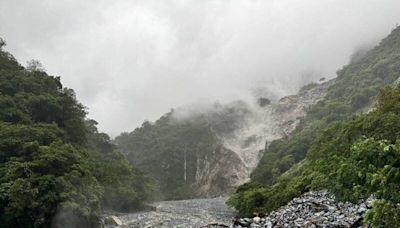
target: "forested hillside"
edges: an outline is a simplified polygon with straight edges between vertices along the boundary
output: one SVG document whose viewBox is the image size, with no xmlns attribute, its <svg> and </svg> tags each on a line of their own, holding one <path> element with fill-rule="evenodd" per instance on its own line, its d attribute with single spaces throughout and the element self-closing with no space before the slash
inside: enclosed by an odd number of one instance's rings
<svg viewBox="0 0 400 228">
<path fill-rule="evenodd" d="M 399 178 L 398 148 L 397 141 L 399 137 L 399 112 L 398 107 L 400 90 L 396 88 L 383 88 L 394 83 L 400 76 L 400 28 L 396 28 L 387 38 L 383 39 L 379 45 L 337 72 L 338 76 L 323 100 L 311 107 L 294 132 L 286 138 L 274 141 L 266 149 L 262 159 L 252 175 L 252 181 L 240 187 L 228 202 L 245 214 L 249 214 L 255 211 L 270 211 L 275 209 L 304 192 L 315 189 L 327 189 L 333 192 L 340 199 L 355 201 L 360 198 L 366 198 L 373 192 L 377 199 L 373 210 L 367 213 L 367 222 L 372 225 L 384 224 L 389 226 L 399 223 L 398 194 Z M 297 164 L 288 171 L 288 167 L 282 168 L 277 165 L 279 161 L 289 158 L 294 159 Z M 367 114 L 362 114 L 374 106 L 376 109 Z M 377 102 L 375 96 L 381 91 Z"/>
<path fill-rule="evenodd" d="M 124 133 L 115 138 L 115 142 L 121 150 L 134 165 L 143 170 L 157 180 L 158 186 L 160 191 L 158 197 L 164 199 L 181 199 L 197 197 L 214 196 L 229 192 L 234 184 L 245 171 L 240 158 L 232 151 L 224 147 L 221 141 L 217 136 L 216 132 L 231 132 L 242 115 L 238 109 L 224 110 L 222 115 L 214 113 L 212 117 L 199 114 L 198 116 L 185 119 L 177 118 L 174 110 L 166 114 L 154 123 L 144 122 L 142 126 L 129 133 Z"/>
<path fill-rule="evenodd" d="M 0 38 L 0 223 L 2 227 L 95 227 L 99 226 L 98 216 L 102 209 L 109 209 L 125 211 L 139 209 L 147 196 L 149 182 L 140 171 L 132 167 L 122 155 L 117 151 L 107 135 L 96 130 L 96 121 L 86 119 L 86 109 L 76 98 L 73 90 L 62 86 L 59 77 L 50 76 L 42 69 L 37 61 L 32 61 L 26 69 L 18 63 L 11 54 L 4 50 L 5 43 Z"/>
<path fill-rule="evenodd" d="M 131 163 L 155 178 L 161 190 L 159 196 L 164 199 L 182 199 L 186 198 L 218 196 L 232 193 L 234 189 L 248 180 L 251 172 L 256 166 L 267 143 L 274 139 L 281 138 L 291 132 L 299 122 L 298 118 L 304 116 L 306 108 L 322 99 L 333 81 L 327 81 L 305 86 L 298 94 L 285 97 L 277 101 L 270 101 L 264 97 L 254 97 L 253 104 L 249 101 L 245 102 L 239 100 L 224 104 L 215 103 L 207 107 L 197 108 L 190 106 L 184 106 L 171 111 L 153 123 L 147 121 L 140 127 L 129 133 L 124 133 L 115 138 L 115 142 Z M 279 160 L 279 166 L 288 168 L 294 163 L 293 158 Z"/>
<path fill-rule="evenodd" d="M 285 138 L 271 142 L 259 164 L 252 174 L 252 180 L 262 183 L 273 184 L 277 177 L 288 169 L 288 166 L 279 167 L 278 160 L 292 160 L 296 163 L 304 159 L 313 140 L 319 135 L 321 130 L 325 129 L 339 121 L 350 119 L 354 114 L 362 112 L 371 107 L 375 97 L 383 86 L 393 83 L 400 75 L 399 67 L 400 63 L 400 29 L 397 28 L 375 48 L 366 53 L 364 57 L 359 57 L 337 72 L 337 77 L 334 84 L 330 86 L 324 99 L 309 108 L 306 117 L 302 119 L 300 123 L 291 135 Z"/>
</svg>

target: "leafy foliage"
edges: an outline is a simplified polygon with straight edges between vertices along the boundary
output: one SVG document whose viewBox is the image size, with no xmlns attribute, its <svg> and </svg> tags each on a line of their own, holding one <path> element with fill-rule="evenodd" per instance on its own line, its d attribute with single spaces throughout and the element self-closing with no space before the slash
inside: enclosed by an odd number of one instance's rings
<svg viewBox="0 0 400 228">
<path fill-rule="evenodd" d="M 124 156 L 120 152 L 116 150 L 116 146 L 112 144 L 108 135 L 104 133 L 99 133 L 94 125 L 98 124 L 93 120 L 88 120 L 87 125 L 90 132 L 88 135 L 89 146 L 92 160 L 92 171 L 95 177 L 101 184 L 104 188 L 104 192 L 102 200 L 102 207 L 120 211 L 127 211 L 138 210 L 143 206 L 142 202 L 147 199 L 155 187 L 154 186 L 153 180 L 147 177 L 139 170 L 132 166 Z"/>
<path fill-rule="evenodd" d="M 239 126 L 250 112 L 248 107 L 244 102 L 239 101 L 224 105 L 215 103 L 212 108 L 204 112 L 192 112 L 183 108 L 169 112 L 153 123 L 145 122 L 140 127 L 129 133 L 123 133 L 115 139 L 115 142 L 131 163 L 145 172 L 155 179 L 159 190 L 157 197 L 164 199 L 179 199 L 218 194 L 231 190 L 232 178 L 231 174 L 223 173 L 222 169 L 213 169 L 226 161 L 239 163 L 240 159 L 235 153 L 223 146 L 221 141 L 217 136 L 232 134 Z M 209 189 L 204 190 L 204 186 Z"/>
<path fill-rule="evenodd" d="M 353 113 L 359 113 L 369 107 L 374 101 L 374 96 L 383 85 L 392 83 L 399 77 L 400 61 L 400 28 L 396 28 L 389 37 L 383 40 L 379 46 L 370 51 L 362 58 L 353 62 L 338 72 L 338 77 L 335 84 L 329 88 L 329 92 L 323 100 L 309 110 L 299 126 L 290 137 L 271 143 L 259 165 L 252 175 L 253 182 L 239 188 L 235 194 L 229 199 L 229 203 L 237 208 L 244 214 L 250 214 L 257 210 L 271 211 L 285 204 L 293 198 L 309 190 L 328 189 L 341 200 L 356 201 L 374 194 L 376 198 L 375 207 L 366 214 L 366 223 L 371 226 L 392 227 L 398 223 L 399 213 L 398 205 L 399 201 L 400 150 L 399 145 L 400 115 L 400 88 L 387 87 L 379 92 L 374 111 L 354 117 Z M 290 170 L 279 169 L 281 161 L 289 155 L 298 156 L 296 161 L 300 161 L 302 156 L 307 158 L 296 164 Z M 357 94 L 361 94 L 369 99 L 359 99 Z"/>
<path fill-rule="evenodd" d="M 312 145 L 306 160 L 302 165 L 297 167 L 287 174 L 280 177 L 275 185 L 271 186 L 248 184 L 251 188 L 240 187 L 229 202 L 245 214 L 258 210 L 269 211 L 285 204 L 291 199 L 309 190 L 327 189 L 336 195 L 339 200 L 356 202 L 362 198 L 366 198 L 372 194 L 376 197 L 375 207 L 366 213 L 366 223 L 373 226 L 393 227 L 394 223 L 398 225 L 400 196 L 400 138 L 398 134 L 400 130 L 400 109 L 397 102 L 400 97 L 400 88 L 386 87 L 381 93 L 375 110 L 367 114 L 361 115 L 347 122 L 339 123 L 322 133 Z"/>
<path fill-rule="evenodd" d="M 289 137 L 272 142 L 265 150 L 263 157 L 257 167 L 252 174 L 252 180 L 258 182 L 266 184 L 271 184 L 275 183 L 278 177 L 289 169 L 281 166 L 279 161 L 284 158 L 291 155 L 294 159 L 294 164 L 304 159 L 312 143 L 323 130 L 328 128 L 341 121 L 349 120 L 355 113 L 359 113 L 364 111 L 373 105 L 374 100 L 380 89 L 386 85 L 390 84 L 400 77 L 400 27 L 398 27 L 386 38 L 382 40 L 380 44 L 358 58 L 353 60 L 349 65 L 345 66 L 337 72 L 337 77 L 334 84 L 329 88 L 325 98 L 309 109 L 305 118 L 303 118 L 297 128 Z"/>
<path fill-rule="evenodd" d="M 137 209 L 147 197 L 148 181 L 141 172 L 132 167 L 122 155 L 115 149 L 107 135 L 98 132 L 93 121 L 85 120 L 86 112 L 84 106 L 77 101 L 73 89 L 63 88 L 59 77 L 48 76 L 37 61 L 32 62 L 26 70 L 8 53 L 1 49 L 5 43 L 1 40 L 0 51 L 0 223 L 2 227 L 88 227 L 95 226 L 98 215 L 102 207 L 120 210 L 126 210 Z"/>
<path fill-rule="evenodd" d="M 125 133 L 115 138 L 115 142 L 126 155 L 128 160 L 136 166 L 150 175 L 157 181 L 158 187 L 161 191 L 161 198 L 168 199 L 192 198 L 195 190 L 193 185 L 196 181 L 196 174 L 201 167 L 199 161 L 204 159 L 215 151 L 218 144 L 217 138 L 210 128 L 205 120 L 187 121 L 176 120 L 173 116 L 173 111 L 162 117 L 153 124 L 146 122 L 139 128 L 130 133 Z"/>
</svg>

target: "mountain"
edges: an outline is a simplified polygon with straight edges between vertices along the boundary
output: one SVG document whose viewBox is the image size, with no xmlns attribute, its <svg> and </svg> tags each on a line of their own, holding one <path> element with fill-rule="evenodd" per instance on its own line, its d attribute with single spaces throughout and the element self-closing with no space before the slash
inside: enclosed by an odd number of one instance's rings
<svg viewBox="0 0 400 228">
<path fill-rule="evenodd" d="M 329 87 L 324 98 L 316 104 L 311 106 L 294 131 L 287 137 L 273 141 L 266 149 L 257 167 L 252 174 L 251 182 L 239 187 L 228 202 L 245 214 L 250 214 L 257 210 L 266 212 L 274 210 L 307 191 L 314 190 L 326 189 L 335 194 L 339 200 L 347 200 L 355 202 L 360 199 L 375 195 L 375 202 L 373 208 L 366 213 L 366 224 L 373 227 L 381 226 L 392 227 L 399 223 L 400 212 L 398 208 L 399 199 L 399 165 L 398 161 L 399 117 L 400 90 L 397 86 L 400 75 L 400 27 L 398 27 L 376 47 L 354 60 L 337 72 L 337 77 L 334 84 Z M 288 156 L 294 158 L 294 165 L 280 169 L 279 163 Z"/>
<path fill-rule="evenodd" d="M 230 194 L 235 188 L 249 180 L 250 174 L 257 165 L 267 142 L 284 137 L 294 130 L 299 122 L 299 118 L 305 115 L 307 109 L 324 97 L 327 90 L 333 81 L 314 83 L 302 88 L 298 94 L 285 97 L 274 103 L 263 97 L 255 98 L 253 102 L 236 101 L 226 104 L 216 103 L 202 109 L 191 106 L 182 107 L 171 111 L 153 123 L 146 122 L 140 127 L 129 133 L 124 133 L 117 137 L 114 141 L 130 162 L 157 180 L 159 187 L 159 197 L 163 199 L 179 199 L 199 197 L 209 197 Z M 286 165 L 290 165 L 294 161 L 289 161 Z"/>
<path fill-rule="evenodd" d="M 26 68 L 20 65 L 11 54 L 3 49 L 5 42 L 0 38 L 0 223 L 2 227 L 100 227 L 99 216 L 104 209 L 127 211 L 140 209 L 147 198 L 150 187 L 150 181 L 142 173 L 131 165 L 115 147 L 106 134 L 97 131 L 96 122 L 85 117 L 87 113 L 85 107 L 77 101 L 73 90 L 63 87 L 59 77 L 48 75 L 41 67 L 39 61 L 31 61 Z"/>
<path fill-rule="evenodd" d="M 374 150 L 379 150 L 378 145 L 383 145 L 396 153 L 397 123 L 393 116 L 387 117 L 380 107 L 387 106 L 388 102 L 393 105 L 398 90 L 384 89 L 388 85 L 393 85 L 400 75 L 400 28 L 395 28 L 390 35 L 369 51 L 357 52 L 348 65 L 339 70 L 335 79 L 326 82 L 312 83 L 303 87 L 298 93 L 272 102 L 266 97 L 255 97 L 253 102 L 236 101 L 228 104 L 215 104 L 201 110 L 188 106 L 172 110 L 153 123 L 146 122 L 140 127 L 129 133 L 123 133 L 115 139 L 115 143 L 131 163 L 143 170 L 157 181 L 160 199 L 176 199 L 225 195 L 237 189 L 228 202 L 243 214 L 251 214 L 258 211 L 271 211 L 309 190 L 329 190 L 335 194 L 338 199 L 355 200 L 353 192 L 357 192 L 358 188 L 349 190 L 346 186 L 354 183 L 346 179 L 347 170 L 337 166 L 339 162 L 336 157 L 351 159 L 342 163 L 348 166 L 357 162 L 369 162 L 352 156 L 352 148 L 358 146 L 364 148 L 371 144 L 364 145 L 359 140 L 370 139 Z M 380 167 L 386 162 L 376 165 L 371 174 L 364 174 L 366 170 L 349 169 L 349 177 L 354 176 L 355 170 L 365 179 L 372 178 L 367 175 L 383 175 Z M 367 197 L 367 193 L 377 193 L 365 184 L 358 187 L 363 191 L 355 196 Z M 388 203 L 384 200 L 381 207 L 393 207 L 395 201 Z M 361 150 L 360 154 L 366 154 L 365 150 Z M 389 106 L 388 112 L 394 112 Z M 336 152 L 348 150 L 342 154 Z M 385 200 L 395 194 L 389 194 Z"/>
</svg>

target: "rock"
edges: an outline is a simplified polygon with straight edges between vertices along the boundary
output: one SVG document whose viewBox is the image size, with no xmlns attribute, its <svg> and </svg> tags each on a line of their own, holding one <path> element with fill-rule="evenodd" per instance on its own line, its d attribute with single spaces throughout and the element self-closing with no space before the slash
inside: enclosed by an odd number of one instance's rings
<svg viewBox="0 0 400 228">
<path fill-rule="evenodd" d="M 364 205 L 365 206 L 360 206 L 358 210 L 358 213 L 362 214 L 363 213 L 367 210 L 366 206 Z"/>
<path fill-rule="evenodd" d="M 268 228 L 272 228 L 273 225 L 271 221 L 268 221 L 266 222 L 264 227 Z"/>
<path fill-rule="evenodd" d="M 261 218 L 257 216 L 258 217 L 254 217 L 253 219 L 253 223 L 258 223 L 256 224 L 260 223 L 261 219 Z"/>
<path fill-rule="evenodd" d="M 325 191 L 320 191 L 316 192 L 309 192 L 302 195 L 301 197 L 295 198 L 285 206 L 276 211 L 272 212 L 268 215 L 262 218 L 255 216 L 252 220 L 245 218 L 237 220 L 247 222 L 240 227 L 262 227 L 266 228 L 279 227 L 358 227 L 362 226 L 363 214 L 368 210 L 368 206 L 372 204 L 373 197 L 361 201 L 357 204 L 337 202 L 336 201 L 334 196 Z"/>
<path fill-rule="evenodd" d="M 246 219 L 240 219 L 238 222 L 239 225 L 243 227 L 249 227 L 251 223 L 248 218 L 244 218 Z"/>
<path fill-rule="evenodd" d="M 118 217 L 114 216 L 109 216 L 105 218 L 104 223 L 107 225 L 118 226 L 122 225 L 122 222 Z"/>
</svg>

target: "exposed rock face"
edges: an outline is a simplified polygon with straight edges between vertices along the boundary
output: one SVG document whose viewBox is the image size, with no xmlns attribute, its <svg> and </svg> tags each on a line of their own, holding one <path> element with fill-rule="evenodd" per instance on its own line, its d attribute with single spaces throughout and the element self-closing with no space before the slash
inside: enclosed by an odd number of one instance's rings
<svg viewBox="0 0 400 228">
<path fill-rule="evenodd" d="M 216 131 L 216 135 L 220 138 L 224 146 L 237 154 L 246 168 L 246 173 L 239 176 L 246 177 L 243 179 L 238 179 L 236 185 L 242 184 L 248 181 L 250 174 L 254 169 L 258 163 L 261 157 L 261 152 L 265 149 L 267 142 L 287 136 L 293 131 L 299 122 L 299 118 L 305 116 L 307 108 L 321 100 L 325 95 L 329 86 L 335 82 L 332 80 L 319 84 L 315 84 L 311 87 L 300 91 L 297 95 L 293 95 L 282 98 L 278 102 L 262 107 L 249 107 L 242 103 L 242 109 L 248 110 L 240 117 L 240 122 L 236 124 L 234 130 L 227 132 L 222 132 Z"/>
<path fill-rule="evenodd" d="M 139 128 L 130 133 L 123 133 L 114 140 L 119 148 L 134 165 L 157 180 L 165 199 L 180 199 L 198 197 L 211 197 L 229 194 L 238 186 L 249 180 L 250 174 L 257 165 L 268 142 L 285 136 L 295 129 L 300 117 L 304 116 L 308 107 L 322 99 L 325 95 L 327 88 L 333 83 L 331 81 L 319 84 L 315 83 L 302 89 L 297 95 L 287 96 L 274 103 L 264 100 L 261 106 L 255 100 L 253 105 L 242 101 L 236 101 L 229 104 L 216 104 L 205 110 L 192 109 L 185 107 L 179 108 L 168 113 L 154 123 L 146 122 Z"/>
<path fill-rule="evenodd" d="M 274 124 L 274 129 L 279 132 L 280 136 L 285 136 L 291 133 L 295 128 L 299 122 L 299 118 L 304 117 L 308 108 L 312 105 L 323 99 L 329 87 L 334 84 L 334 80 L 332 80 L 319 84 L 313 84 L 314 86 L 301 91 L 296 95 L 286 96 L 279 100 L 279 102 L 272 107 L 271 114 Z"/>
<path fill-rule="evenodd" d="M 195 196 L 202 197 L 214 197 L 227 194 L 232 191 L 235 186 L 237 186 L 237 181 L 247 178 L 246 173 L 246 168 L 239 158 L 235 153 L 221 146 L 217 148 L 216 152 L 212 158 L 197 161 L 197 165 L 196 180 L 194 184 Z M 201 166 L 200 163 L 204 163 Z"/>
<path fill-rule="evenodd" d="M 264 217 L 244 218 L 235 220 L 232 226 L 237 228 L 244 227 L 263 227 L 267 228 L 274 227 L 361 227 L 364 213 L 371 207 L 372 198 L 365 201 L 362 201 L 358 204 L 336 202 L 334 196 L 324 191 L 317 192 L 310 192 L 305 194 L 298 198 L 295 198 L 287 205 L 275 211 Z"/>
</svg>

